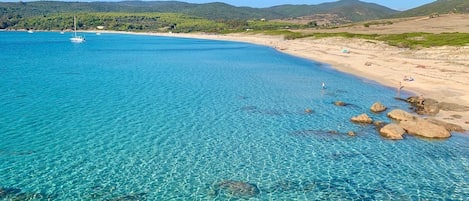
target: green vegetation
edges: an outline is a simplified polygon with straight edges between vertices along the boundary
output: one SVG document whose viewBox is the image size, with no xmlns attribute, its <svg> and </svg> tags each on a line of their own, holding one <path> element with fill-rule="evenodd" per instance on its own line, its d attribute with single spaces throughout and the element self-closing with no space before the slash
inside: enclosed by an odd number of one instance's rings
<svg viewBox="0 0 469 201">
<path fill-rule="evenodd" d="M 264 34 L 275 35 L 283 35 L 285 39 L 290 40 L 301 38 L 305 38 L 309 37 L 318 38 L 334 37 L 353 38 L 364 39 L 373 41 L 382 41 L 390 45 L 405 48 L 409 48 L 413 49 L 425 47 L 448 46 L 462 46 L 469 45 L 469 33 L 443 33 L 439 34 L 425 33 L 414 33 L 392 34 L 378 35 L 380 34 L 358 34 L 342 32 L 338 33 L 315 33 L 305 34 L 297 32 L 293 32 L 286 30 L 281 31 L 273 31 L 263 32 Z"/>
<path fill-rule="evenodd" d="M 439 34 L 423 33 L 406 33 L 402 34 L 398 34 L 386 35 L 378 37 L 377 40 L 385 41 L 390 45 L 401 47 L 410 48 L 428 47 L 441 46 L 446 46 L 444 45 L 453 46 L 463 46 L 469 44 L 469 33 L 443 33 Z"/>
<path fill-rule="evenodd" d="M 19 30 L 23 29 L 44 30 L 71 30 L 73 25 L 73 15 L 78 17 L 78 30 L 95 30 L 99 27 L 104 27 L 104 30 L 142 32 L 173 32 L 178 33 L 199 32 L 222 33 L 245 32 L 259 33 L 271 35 L 282 35 L 286 39 L 291 40 L 299 38 L 312 37 L 316 38 L 333 37 L 358 38 L 373 41 L 383 41 L 390 45 L 407 48 L 415 48 L 447 45 L 454 46 L 469 45 L 469 33 L 443 33 L 439 34 L 419 33 L 391 34 L 387 35 L 340 33 L 315 33 L 307 34 L 300 31 L 290 31 L 308 28 L 327 28 L 331 29 L 339 25 L 333 23 L 325 27 L 320 27 L 316 21 L 303 24 L 274 21 L 268 19 L 278 19 L 293 18 L 317 14 L 330 14 L 334 16 L 338 16 L 346 21 L 357 21 L 381 18 L 394 14 L 398 11 L 370 3 L 366 3 L 356 0 L 342 0 L 337 2 L 314 5 L 285 5 L 268 8 L 259 8 L 237 7 L 222 3 L 193 4 L 175 1 L 133 1 L 111 2 L 66 2 L 46 1 L 24 2 L 0 2 L 0 29 Z M 438 1 L 401 13 L 400 16 L 408 16 L 425 15 L 438 16 L 438 13 L 456 12 L 461 13 L 469 13 L 469 0 L 439 0 Z M 375 25 L 388 25 L 394 23 L 391 21 L 374 21 L 363 24 L 367 27 Z"/>
<path fill-rule="evenodd" d="M 119 13 L 176 13 L 203 18 L 210 20 L 234 20 L 285 19 L 312 15 L 317 14 L 336 14 L 351 21 L 376 19 L 395 14 L 397 11 L 376 4 L 366 3 L 356 0 L 342 0 L 331 3 L 326 3 L 315 5 L 285 5 L 268 8 L 260 8 L 238 7 L 223 3 L 216 3 L 196 4 L 174 1 L 131 1 L 109 2 L 100 1 L 92 2 L 63 2 L 59 1 L 7 2 L 0 2 L 0 23 L 4 28 L 25 18 L 36 16 L 45 16 L 62 13 L 100 13 L 104 12 Z"/>
<path fill-rule="evenodd" d="M 255 30 L 270 30 L 290 28 L 302 28 L 303 25 L 281 22 L 277 22 L 245 20 L 220 20 L 216 21 L 210 20 L 204 18 L 174 13 L 80 13 L 75 15 L 78 19 L 77 26 L 79 30 L 95 30 L 99 26 L 103 26 L 105 30 L 122 31 L 149 32 L 181 32 L 185 33 L 192 32 L 210 32 L 217 33 L 240 32 L 248 29 Z M 74 14 L 70 13 L 58 14 L 30 17 L 20 20 L 15 23 L 10 24 L 7 28 L 12 29 L 55 30 L 62 30 L 71 29 L 73 25 L 73 18 Z"/>
</svg>

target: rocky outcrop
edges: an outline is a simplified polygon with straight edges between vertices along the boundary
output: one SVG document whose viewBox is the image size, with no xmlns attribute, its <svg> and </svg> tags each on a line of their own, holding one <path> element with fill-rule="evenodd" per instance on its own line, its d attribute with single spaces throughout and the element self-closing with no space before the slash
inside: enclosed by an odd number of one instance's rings
<svg viewBox="0 0 469 201">
<path fill-rule="evenodd" d="M 362 114 L 351 118 L 351 121 L 357 123 L 361 123 L 370 124 L 374 121 L 366 114 Z"/>
<path fill-rule="evenodd" d="M 425 102 L 423 106 L 422 107 L 418 107 L 416 111 L 418 113 L 416 114 L 427 115 L 434 116 L 438 114 L 440 110 L 440 108 L 438 102 Z"/>
<path fill-rule="evenodd" d="M 465 112 L 469 111 L 469 106 L 466 106 L 455 103 L 439 102 L 436 100 L 429 98 L 422 99 L 422 97 L 413 96 L 408 98 L 407 99 L 406 101 L 410 103 L 413 107 L 416 113 L 423 115 L 427 115 L 434 116 L 439 113 L 440 110 L 449 111 L 461 112 Z"/>
<path fill-rule="evenodd" d="M 395 140 L 399 140 L 403 139 L 403 135 L 405 132 L 405 131 L 402 127 L 397 124 L 393 123 L 389 124 L 388 124 L 381 128 L 380 131 L 381 136 L 386 137 L 384 138 Z"/>
<path fill-rule="evenodd" d="M 384 105 L 379 102 L 377 102 L 373 104 L 370 109 L 371 111 L 377 113 L 385 111 L 387 109 Z"/>
<path fill-rule="evenodd" d="M 423 115 L 427 115 L 434 116 L 439 113 L 440 107 L 438 101 L 435 100 L 430 98 L 426 98 L 414 96 L 408 98 L 407 101 L 408 102 L 413 106 L 414 111 L 418 114 Z"/>
<path fill-rule="evenodd" d="M 392 118 L 392 119 L 400 121 L 399 125 L 409 134 L 416 135 L 429 138 L 447 138 L 451 136 L 448 130 L 444 127 L 435 123 L 413 115 L 403 110 L 399 109 L 395 109 L 388 113 L 388 117 Z"/>
<path fill-rule="evenodd" d="M 439 120 L 431 118 L 428 118 L 430 119 L 426 119 L 430 122 L 437 125 L 442 126 L 447 130 L 450 132 L 465 132 L 465 128 L 464 130 L 461 126 L 455 124 L 449 123 Z"/>
<path fill-rule="evenodd" d="M 449 138 L 451 135 L 449 131 L 447 129 L 442 126 L 437 125 L 426 120 L 419 118 L 414 119 L 416 120 L 405 120 L 400 122 L 399 125 L 409 134 L 415 135 L 428 138 Z"/>
</svg>

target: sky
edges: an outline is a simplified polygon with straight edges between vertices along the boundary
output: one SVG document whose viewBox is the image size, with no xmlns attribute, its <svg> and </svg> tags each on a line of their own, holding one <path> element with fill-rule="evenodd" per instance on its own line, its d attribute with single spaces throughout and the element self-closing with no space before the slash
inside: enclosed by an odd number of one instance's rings
<svg viewBox="0 0 469 201">
<path fill-rule="evenodd" d="M 339 0 L 175 0 L 178 1 L 193 3 L 202 3 L 219 2 L 223 2 L 235 6 L 245 6 L 257 8 L 262 8 L 286 4 L 303 4 L 314 5 L 323 3 L 328 2 L 334 2 Z M 410 9 L 426 4 L 436 1 L 437 0 L 360 0 L 364 2 L 376 3 L 390 8 L 401 11 Z M 86 2 L 93 1 L 122 1 L 120 0 L 61 0 L 64 1 L 82 1 Z M 17 2 L 21 0 L 0 0 L 0 2 Z M 34 1 L 38 1 L 36 0 L 22 0 L 23 2 Z"/>
</svg>

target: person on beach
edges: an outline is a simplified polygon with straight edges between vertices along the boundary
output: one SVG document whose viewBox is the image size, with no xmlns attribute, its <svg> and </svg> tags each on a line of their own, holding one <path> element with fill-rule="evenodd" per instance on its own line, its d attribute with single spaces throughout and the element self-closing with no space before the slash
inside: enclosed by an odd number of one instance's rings
<svg viewBox="0 0 469 201">
<path fill-rule="evenodd" d="M 397 88 L 397 97 L 400 97 L 400 92 L 402 88 L 404 88 L 404 85 L 403 87 L 401 81 L 400 83 L 399 81 L 399 86 Z"/>
</svg>

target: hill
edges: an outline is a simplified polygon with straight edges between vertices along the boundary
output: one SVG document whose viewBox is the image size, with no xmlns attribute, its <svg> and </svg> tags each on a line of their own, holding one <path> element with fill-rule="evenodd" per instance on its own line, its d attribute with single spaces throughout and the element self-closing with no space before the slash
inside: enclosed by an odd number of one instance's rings
<svg viewBox="0 0 469 201">
<path fill-rule="evenodd" d="M 440 0 L 412 9 L 393 15 L 392 17 L 397 18 L 405 17 L 428 16 L 437 14 L 441 14 L 456 13 L 465 14 L 469 13 L 469 1 L 467 0 Z"/>
<path fill-rule="evenodd" d="M 341 1 L 316 5 L 283 5 L 270 8 L 266 8 L 273 12 L 281 14 L 282 18 L 279 19 L 303 23 L 314 22 L 320 25 L 325 25 L 330 24 L 334 25 L 341 24 L 378 19 L 384 18 L 400 12 L 377 4 L 371 3 L 367 3 L 356 0 L 341 0 Z"/>
<path fill-rule="evenodd" d="M 342 0 L 336 2 L 326 3 L 315 5 L 285 5 L 268 8 L 266 9 L 273 12 L 281 14 L 283 18 L 299 17 L 312 15 L 323 14 L 327 14 L 336 15 L 340 18 L 344 18 L 350 22 L 364 21 L 367 20 L 378 19 L 386 17 L 390 15 L 398 13 L 398 11 L 376 4 L 372 3 L 368 3 L 362 2 L 358 0 Z"/>
<path fill-rule="evenodd" d="M 246 20 L 263 18 L 268 20 L 273 19 L 277 19 L 292 18 L 317 14 L 323 14 L 328 13 L 337 14 L 351 21 L 358 21 L 375 19 L 397 13 L 397 11 L 375 4 L 362 2 L 358 0 L 342 0 L 340 1 L 315 5 L 285 5 L 266 8 L 237 7 L 223 3 L 216 3 L 196 4 L 174 1 L 133 1 L 111 2 L 70 2 L 48 1 L 24 2 L 0 2 L 0 10 L 3 16 L 7 15 L 11 17 L 17 16 L 26 17 L 61 13 L 100 12 L 124 12 L 133 13 L 152 12 L 177 13 L 191 15 L 213 20 L 217 20 L 221 19 L 228 20 L 239 19 Z"/>
</svg>

